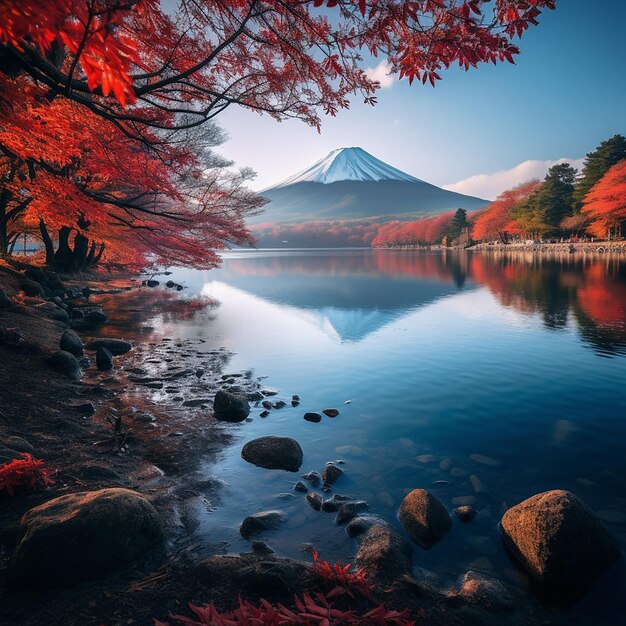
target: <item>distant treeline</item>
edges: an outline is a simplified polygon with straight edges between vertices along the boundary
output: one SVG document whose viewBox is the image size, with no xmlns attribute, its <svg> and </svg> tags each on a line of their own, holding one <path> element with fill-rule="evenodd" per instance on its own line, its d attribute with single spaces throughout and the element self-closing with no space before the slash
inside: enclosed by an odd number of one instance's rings
<svg viewBox="0 0 626 626">
<path fill-rule="evenodd" d="M 484 209 L 468 215 L 462 209 L 433 217 L 424 218 L 410 222 L 392 222 L 381 226 L 372 241 L 373 246 L 453 244 L 463 245 L 471 241 L 496 241 L 507 243 L 516 239 L 535 239 L 555 238 L 578 239 L 584 236 L 609 239 L 621 238 L 626 226 L 626 137 L 616 135 L 587 154 L 581 173 L 567 164 L 559 164 L 551 167 L 543 181 L 533 180 L 506 191 Z"/>
</svg>

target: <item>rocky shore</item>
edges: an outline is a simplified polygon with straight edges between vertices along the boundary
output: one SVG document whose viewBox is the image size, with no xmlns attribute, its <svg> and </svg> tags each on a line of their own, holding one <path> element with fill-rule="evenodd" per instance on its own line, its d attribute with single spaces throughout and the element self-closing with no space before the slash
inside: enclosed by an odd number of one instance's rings
<svg viewBox="0 0 626 626">
<path fill-rule="evenodd" d="M 286 405 L 249 372 L 229 372 L 229 352 L 198 339 L 174 340 L 149 327 L 157 311 L 180 317 L 199 305 L 185 300 L 183 288 L 169 280 L 163 285 L 152 277 L 143 284 L 129 277 L 60 277 L 35 267 L 1 265 L 0 276 L 0 467 L 27 454 L 46 463 L 47 481 L 16 495 L 0 494 L 0 591 L 4 620 L 12 624 L 150 624 L 177 614 L 189 615 L 188 601 L 200 606 L 213 602 L 221 611 L 234 608 L 240 596 L 256 604 L 262 599 L 294 608 L 294 595 L 330 592 L 336 585 L 316 563 L 279 557 L 282 510 L 251 511 L 241 522 L 240 533 L 251 542 L 251 553 L 204 557 L 196 536 L 198 507 L 210 507 L 223 484 L 201 470 L 244 430 L 253 406 L 268 414 Z M 533 624 L 544 620 L 519 592 L 477 572 L 464 572 L 454 585 L 441 586 L 413 564 L 413 552 L 434 546 L 455 530 L 451 515 L 470 525 L 477 512 L 467 503 L 450 512 L 434 495 L 416 485 L 399 507 L 399 528 L 369 511 L 368 503 L 340 493 L 345 468 L 339 459 L 300 475 L 307 452 L 293 438 L 266 436 L 246 441 L 241 450 L 242 459 L 261 468 L 294 473 L 294 493 L 317 512 L 334 514 L 333 521 L 359 542 L 354 562 L 367 575 L 368 593 L 345 593 L 334 600 L 340 609 L 364 614 L 383 604 L 389 609 L 407 610 L 409 618 L 419 624 Z M 500 524 L 502 547 L 539 588 L 567 599 L 586 592 L 620 557 L 619 546 L 597 518 L 574 494 L 558 490 L 539 494 L 505 511 Z M 331 408 L 302 416 L 313 423 L 339 414 Z M 275 546 L 264 543 L 268 531 L 277 531 Z"/>
</svg>

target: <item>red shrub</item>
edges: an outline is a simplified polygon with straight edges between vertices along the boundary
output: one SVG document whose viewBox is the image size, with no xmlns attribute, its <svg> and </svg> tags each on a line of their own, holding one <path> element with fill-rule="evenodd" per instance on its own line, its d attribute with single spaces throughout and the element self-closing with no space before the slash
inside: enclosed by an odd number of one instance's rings
<svg viewBox="0 0 626 626">
<path fill-rule="evenodd" d="M 44 461 L 35 459 L 29 453 L 24 453 L 21 459 L 14 459 L 10 462 L 0 467 L 0 493 L 5 493 L 12 496 L 17 493 L 36 489 L 40 487 L 44 487 L 52 483 L 47 470 L 45 467 Z"/>
</svg>

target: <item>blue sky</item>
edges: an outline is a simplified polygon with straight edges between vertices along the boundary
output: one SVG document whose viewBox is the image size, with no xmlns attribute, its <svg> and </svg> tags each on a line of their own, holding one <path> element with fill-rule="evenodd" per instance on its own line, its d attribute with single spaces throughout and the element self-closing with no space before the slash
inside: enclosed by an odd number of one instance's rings
<svg viewBox="0 0 626 626">
<path fill-rule="evenodd" d="M 258 174 L 253 188 L 262 189 L 305 167 L 337 147 L 360 146 L 385 161 L 416 176 L 439 185 L 449 185 L 480 174 L 488 176 L 454 186 L 458 190 L 488 197 L 496 188 L 514 184 L 543 171 L 548 164 L 527 164 L 493 178 L 492 173 L 511 169 L 528 160 L 550 161 L 562 158 L 579 159 L 601 141 L 619 132 L 626 135 L 626 36 L 626 3 L 621 0 L 559 0 L 557 11 L 543 13 L 540 26 L 527 31 L 521 41 L 517 64 L 485 65 L 467 72 L 452 68 L 434 88 L 398 81 L 378 92 L 379 104 L 373 108 L 357 102 L 334 118 L 324 118 L 322 134 L 298 121 L 278 123 L 270 118 L 240 109 L 227 110 L 218 120 L 231 137 L 220 151 L 240 165 L 250 165 Z"/>
</svg>

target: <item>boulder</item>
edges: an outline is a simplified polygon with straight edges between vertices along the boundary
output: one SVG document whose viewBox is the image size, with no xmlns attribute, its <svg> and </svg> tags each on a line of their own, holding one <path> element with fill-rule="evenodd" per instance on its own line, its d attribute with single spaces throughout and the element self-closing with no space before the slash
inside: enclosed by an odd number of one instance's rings
<svg viewBox="0 0 626 626">
<path fill-rule="evenodd" d="M 283 469 L 287 471 L 296 472 L 299 470 L 303 459 L 303 452 L 298 442 L 291 438 L 274 436 L 265 436 L 252 440 L 244 445 L 241 454 L 243 459 L 252 464 L 268 469 Z"/>
<path fill-rule="evenodd" d="M 368 575 L 385 581 L 392 581 L 412 572 L 412 548 L 409 542 L 399 535 L 396 531 L 386 524 L 380 523 L 372 526 L 364 532 L 359 549 L 355 558 L 355 562 L 358 567 L 367 571 Z"/>
<path fill-rule="evenodd" d="M 96 351 L 96 365 L 99 371 L 109 371 L 113 369 L 113 356 L 111 352 L 105 347 L 101 346 Z"/>
<path fill-rule="evenodd" d="M 83 374 L 79 363 L 75 356 L 69 352 L 63 350 L 59 350 L 51 354 L 47 359 L 49 365 L 66 376 L 75 380 L 79 380 Z"/>
<path fill-rule="evenodd" d="M 48 313 L 48 317 L 53 320 L 65 323 L 69 323 L 70 319 L 67 311 L 62 308 L 56 305 L 52 306 L 51 304 L 50 308 L 46 308 Z"/>
<path fill-rule="evenodd" d="M 232 422 L 240 422 L 246 419 L 250 412 L 250 407 L 247 401 L 244 397 L 236 395 L 226 391 L 220 390 L 216 393 L 213 405 L 215 418 L 221 421 Z"/>
<path fill-rule="evenodd" d="M 106 348 L 112 355 L 117 356 L 127 353 L 132 349 L 132 344 L 129 342 L 124 340 L 111 338 L 99 338 L 89 342 L 86 347 L 91 350 L 96 350 L 101 347 Z"/>
<path fill-rule="evenodd" d="M 589 589 L 606 568 L 619 559 L 620 549 L 616 541 L 592 511 L 575 494 L 562 490 L 553 490 L 538 494 L 509 509 L 504 515 L 500 524 L 501 534 L 505 544 L 523 567 L 539 585 L 549 590 L 577 593 Z"/>
<path fill-rule="evenodd" d="M 430 548 L 444 536 L 452 526 L 452 519 L 443 505 L 434 495 L 423 489 L 414 489 L 404 498 L 399 511 L 399 520 L 406 531 L 417 544 L 426 549 Z"/>
<path fill-rule="evenodd" d="M 91 326 L 99 326 L 105 324 L 108 320 L 107 315 L 101 311 L 97 310 L 92 310 L 84 315 L 84 319 L 87 324 Z"/>
<path fill-rule="evenodd" d="M 74 330 L 66 329 L 61 338 L 60 345 L 60 349 L 66 352 L 68 352 L 76 356 L 83 356 L 84 352 L 84 347 L 81 339 Z"/>
<path fill-rule="evenodd" d="M 99 576 L 144 557 L 149 550 L 162 544 L 164 537 L 162 525 L 156 510 L 142 495 L 126 489 L 115 488 L 65 495 L 33 508 L 24 515 L 21 520 L 19 542 L 9 564 L 8 574 L 13 583 L 35 587 L 39 585 L 57 585 Z"/>
<path fill-rule="evenodd" d="M 39 297 L 44 295 L 44 290 L 41 284 L 33 280 L 25 278 L 19 282 L 19 286 L 26 296 L 33 297 Z"/>
<path fill-rule="evenodd" d="M 245 539 L 249 539 L 251 536 L 259 534 L 265 531 L 277 528 L 284 519 L 283 514 L 279 511 L 274 510 L 270 511 L 263 511 L 246 517 L 240 527 L 240 533 Z"/>
<path fill-rule="evenodd" d="M 6 293 L 4 289 L 0 288 L 0 309 L 4 309 L 11 308 L 13 307 L 13 303 L 12 301 Z"/>
</svg>

